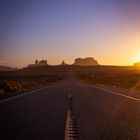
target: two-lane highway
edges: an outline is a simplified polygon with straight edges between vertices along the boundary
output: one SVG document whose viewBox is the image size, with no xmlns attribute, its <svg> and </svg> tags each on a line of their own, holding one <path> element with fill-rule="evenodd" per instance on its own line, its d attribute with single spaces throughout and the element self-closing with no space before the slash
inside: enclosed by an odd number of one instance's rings
<svg viewBox="0 0 140 140">
<path fill-rule="evenodd" d="M 49 87 L 41 90 L 0 103 L 0 139 L 3 140 L 64 140 L 66 119 L 67 115 L 68 105 L 68 95 L 71 94 L 73 98 L 73 113 L 76 118 L 80 137 L 80 140 L 140 140 L 140 101 L 115 94 L 108 91 L 103 90 L 83 84 L 77 81 L 71 76 L 66 80 L 54 86 Z"/>
<path fill-rule="evenodd" d="M 67 88 L 63 82 L 61 85 L 53 86 L 27 95 L 12 99 L 8 101 L 1 103 L 0 104 L 0 139 L 3 140 L 62 140 L 64 136 L 65 124 L 67 109 Z"/>
</svg>

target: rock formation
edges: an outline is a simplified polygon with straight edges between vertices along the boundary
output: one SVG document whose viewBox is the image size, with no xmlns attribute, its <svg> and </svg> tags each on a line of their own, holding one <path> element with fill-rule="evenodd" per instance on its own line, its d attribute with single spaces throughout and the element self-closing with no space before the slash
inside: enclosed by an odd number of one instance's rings
<svg viewBox="0 0 140 140">
<path fill-rule="evenodd" d="M 79 65 L 88 66 L 99 65 L 97 61 L 96 59 L 95 61 L 95 59 L 91 57 L 86 57 L 88 58 L 76 58 L 74 64 L 75 65 Z"/>
<path fill-rule="evenodd" d="M 47 65 L 47 60 L 42 60 L 37 63 L 40 65 Z"/>
<path fill-rule="evenodd" d="M 69 65 L 64 62 L 66 61 L 62 61 L 61 65 Z"/>
<path fill-rule="evenodd" d="M 36 67 L 49 65 L 47 63 L 47 60 L 40 60 L 42 61 L 35 60 L 35 64 L 30 64 L 26 67 Z"/>
</svg>

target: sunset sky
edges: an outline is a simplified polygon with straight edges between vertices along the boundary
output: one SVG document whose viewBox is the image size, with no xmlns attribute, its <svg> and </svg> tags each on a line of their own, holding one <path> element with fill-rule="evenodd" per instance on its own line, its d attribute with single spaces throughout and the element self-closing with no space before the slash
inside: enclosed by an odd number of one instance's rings
<svg viewBox="0 0 140 140">
<path fill-rule="evenodd" d="M 70 64 L 74 62 L 74 58 L 79 57 L 93 57 L 98 60 L 100 64 L 109 65 L 131 65 L 135 62 L 140 60 L 140 0 L 1 0 L 0 3 L 1 14 L 0 19 L 0 39 L 0 65 L 4 65 L 16 67 L 23 67 L 31 63 L 34 63 L 34 59 L 47 59 L 49 64 L 59 64 L 63 59 L 65 62 Z"/>
</svg>

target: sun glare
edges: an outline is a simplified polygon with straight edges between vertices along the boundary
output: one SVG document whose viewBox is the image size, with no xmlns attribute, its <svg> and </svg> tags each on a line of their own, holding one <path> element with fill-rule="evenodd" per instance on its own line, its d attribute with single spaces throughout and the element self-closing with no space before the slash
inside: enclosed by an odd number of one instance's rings
<svg viewBox="0 0 140 140">
<path fill-rule="evenodd" d="M 135 62 L 140 62 L 140 53 L 137 53 L 135 56 L 135 60 L 134 58 Z"/>
</svg>

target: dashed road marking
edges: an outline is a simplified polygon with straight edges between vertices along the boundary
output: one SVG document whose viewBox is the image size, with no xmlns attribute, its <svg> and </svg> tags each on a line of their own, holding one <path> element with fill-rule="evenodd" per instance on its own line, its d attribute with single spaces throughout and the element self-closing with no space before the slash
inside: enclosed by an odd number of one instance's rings
<svg viewBox="0 0 140 140">
<path fill-rule="evenodd" d="M 77 124 L 76 118 L 73 117 L 72 112 L 72 96 L 70 93 L 68 97 L 69 101 L 69 108 L 67 112 L 66 126 L 65 129 L 65 139 L 63 140 L 81 140 L 79 138 L 79 134 Z"/>
<path fill-rule="evenodd" d="M 68 110 L 67 115 L 66 125 L 65 132 L 65 140 L 79 140 L 79 135 L 77 125 L 76 119 L 73 117 L 72 118 L 72 114 L 71 110 Z"/>
</svg>

